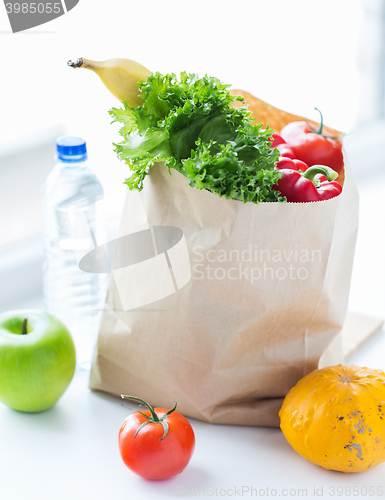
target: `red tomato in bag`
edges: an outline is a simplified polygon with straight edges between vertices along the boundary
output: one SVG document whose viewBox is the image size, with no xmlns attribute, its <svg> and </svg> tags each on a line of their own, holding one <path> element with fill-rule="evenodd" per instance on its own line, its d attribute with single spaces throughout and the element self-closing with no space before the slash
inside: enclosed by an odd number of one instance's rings
<svg viewBox="0 0 385 500">
<path fill-rule="evenodd" d="M 344 162 L 343 163 L 342 142 L 340 138 L 335 138 L 326 132 L 323 132 L 323 119 L 321 113 L 321 119 L 320 124 L 317 130 L 313 129 L 307 122 L 303 121 L 289 123 L 281 131 L 281 136 L 294 153 L 294 157 L 306 163 L 309 167 L 320 164 L 328 166 L 338 173 L 342 173 Z M 281 155 L 288 156 L 286 153 Z"/>
</svg>

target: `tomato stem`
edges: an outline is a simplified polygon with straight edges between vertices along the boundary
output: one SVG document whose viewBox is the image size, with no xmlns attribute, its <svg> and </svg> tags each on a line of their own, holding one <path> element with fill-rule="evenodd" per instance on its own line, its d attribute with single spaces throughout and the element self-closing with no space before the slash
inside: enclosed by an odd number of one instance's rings
<svg viewBox="0 0 385 500">
<path fill-rule="evenodd" d="M 166 419 L 169 415 L 175 411 L 177 406 L 177 402 L 173 402 L 175 403 L 173 408 L 171 409 L 165 414 L 160 418 L 160 421 L 162 421 Z"/>
<path fill-rule="evenodd" d="M 154 422 L 158 422 L 160 421 L 159 418 L 154 409 L 152 406 L 142 399 L 135 397 L 127 395 L 121 395 L 122 398 L 127 399 L 131 399 L 140 402 L 146 406 L 149 410 L 151 414 L 152 418 Z"/>
<path fill-rule="evenodd" d="M 134 436 L 134 440 L 135 439 L 140 430 L 148 424 L 153 423 L 158 423 L 162 425 L 164 431 L 163 435 L 159 440 L 164 440 L 168 433 L 169 428 L 168 424 L 165 420 L 170 414 L 174 412 L 178 404 L 175 401 L 174 407 L 171 409 L 161 417 L 159 418 L 155 411 L 155 410 L 152 406 L 142 399 L 135 397 L 127 395 L 121 395 L 121 398 L 126 399 L 131 399 L 139 402 L 145 405 L 149 410 L 151 414 L 151 418 L 140 411 L 137 411 L 148 420 L 144 422 L 139 426 Z"/>
<path fill-rule="evenodd" d="M 320 115 L 320 121 L 317 131 L 305 118 L 305 121 L 311 130 L 311 133 L 313 133 L 321 136 L 327 139 L 341 140 L 340 139 L 340 137 L 328 135 L 322 133 L 323 129 L 323 116 L 321 112 L 318 108 L 315 107 L 316 110 L 319 111 Z"/>
<path fill-rule="evenodd" d="M 314 132 L 321 135 L 322 135 L 323 125 L 323 116 L 321 111 L 316 107 L 314 109 L 318 111 L 320 114 L 320 121 L 318 129 Z"/>
<path fill-rule="evenodd" d="M 23 321 L 22 328 L 22 335 L 26 335 L 28 333 L 27 326 L 27 321 L 28 321 L 26 317 Z"/>
</svg>

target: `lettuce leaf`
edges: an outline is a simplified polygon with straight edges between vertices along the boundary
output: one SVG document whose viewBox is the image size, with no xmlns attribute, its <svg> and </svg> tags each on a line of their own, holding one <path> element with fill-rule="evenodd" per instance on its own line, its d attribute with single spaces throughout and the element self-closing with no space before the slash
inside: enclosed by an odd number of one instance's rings
<svg viewBox="0 0 385 500">
<path fill-rule="evenodd" d="M 113 108 L 110 112 L 114 122 L 122 123 L 120 134 L 123 140 L 118 144 L 114 144 L 117 155 L 128 164 L 132 174 L 125 181 L 129 188 L 141 190 L 146 176 L 155 163 L 163 161 L 169 169 L 176 169 L 187 178 L 190 185 L 199 189 L 206 189 L 218 195 L 246 202 L 286 201 L 274 187 L 282 174 L 273 168 L 279 157 L 278 149 L 272 149 L 270 140 L 273 130 L 268 127 L 264 130 L 262 123 L 256 124 L 246 106 L 234 107 L 234 100 L 244 102 L 243 98 L 232 96 L 227 86 L 215 78 L 182 72 L 179 78 L 174 74 L 163 75 L 156 73 L 149 76 L 146 81 L 138 84 L 145 104 L 133 109 L 123 102 L 123 108 Z"/>
</svg>

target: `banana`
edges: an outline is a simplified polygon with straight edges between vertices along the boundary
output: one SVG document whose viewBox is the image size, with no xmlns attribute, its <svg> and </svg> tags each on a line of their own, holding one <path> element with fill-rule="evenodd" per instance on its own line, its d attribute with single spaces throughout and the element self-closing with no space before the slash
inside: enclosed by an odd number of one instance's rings
<svg viewBox="0 0 385 500">
<path fill-rule="evenodd" d="M 83 58 L 67 61 L 68 66 L 75 68 L 85 68 L 94 71 L 101 79 L 110 92 L 121 102 L 125 100 L 130 107 L 137 107 L 144 103 L 139 94 L 138 84 L 139 80 L 146 81 L 148 75 L 152 72 L 134 60 L 119 58 L 111 59 L 104 61 L 94 61 Z"/>
</svg>

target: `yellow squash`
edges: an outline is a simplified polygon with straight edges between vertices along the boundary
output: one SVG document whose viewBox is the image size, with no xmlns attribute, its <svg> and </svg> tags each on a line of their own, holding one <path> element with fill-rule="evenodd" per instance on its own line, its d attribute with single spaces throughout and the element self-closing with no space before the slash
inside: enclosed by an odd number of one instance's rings
<svg viewBox="0 0 385 500">
<path fill-rule="evenodd" d="M 384 371 L 355 366 L 336 365 L 311 372 L 297 383 L 287 395 L 280 410 L 281 428 L 287 440 L 298 453 L 310 461 L 326 469 L 348 472 L 358 472 L 372 468 L 385 461 L 385 375 Z"/>
</svg>

